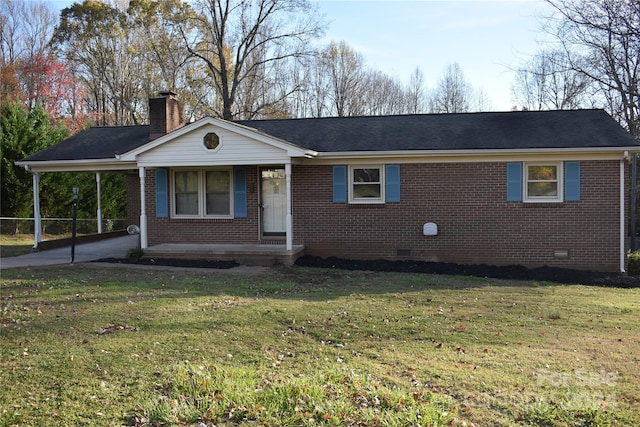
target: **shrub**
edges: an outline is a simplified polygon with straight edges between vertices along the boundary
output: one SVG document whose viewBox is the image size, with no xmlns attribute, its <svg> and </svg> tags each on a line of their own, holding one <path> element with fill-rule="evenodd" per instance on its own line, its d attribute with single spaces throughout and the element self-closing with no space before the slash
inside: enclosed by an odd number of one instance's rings
<svg viewBox="0 0 640 427">
<path fill-rule="evenodd" d="M 627 256 L 628 264 L 628 274 L 632 276 L 640 275 L 640 251 L 633 252 L 629 252 Z"/>
<path fill-rule="evenodd" d="M 129 260 L 139 260 L 144 254 L 144 250 L 139 248 L 132 248 L 127 251 L 126 258 Z"/>
</svg>

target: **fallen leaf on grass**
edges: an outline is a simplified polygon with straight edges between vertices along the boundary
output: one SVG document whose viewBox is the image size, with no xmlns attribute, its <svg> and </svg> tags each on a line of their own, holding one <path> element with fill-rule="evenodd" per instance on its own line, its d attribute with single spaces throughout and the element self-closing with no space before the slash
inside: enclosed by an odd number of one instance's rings
<svg viewBox="0 0 640 427">
<path fill-rule="evenodd" d="M 133 327 L 125 324 L 126 325 L 118 324 L 108 324 L 108 325 L 101 329 L 99 332 L 100 335 L 103 335 L 112 333 L 126 330 L 131 331 L 137 331 L 138 329 L 137 327 Z"/>
</svg>

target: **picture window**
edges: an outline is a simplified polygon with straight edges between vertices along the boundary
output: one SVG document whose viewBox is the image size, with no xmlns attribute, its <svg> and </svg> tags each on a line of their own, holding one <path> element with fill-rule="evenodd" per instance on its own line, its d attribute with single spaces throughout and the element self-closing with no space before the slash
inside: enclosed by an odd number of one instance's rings
<svg viewBox="0 0 640 427">
<path fill-rule="evenodd" d="M 233 211 L 232 200 L 232 175 L 230 169 L 199 169 L 195 170 L 177 170 L 173 172 L 174 217 L 221 217 L 226 218 L 231 217 Z"/>
</svg>

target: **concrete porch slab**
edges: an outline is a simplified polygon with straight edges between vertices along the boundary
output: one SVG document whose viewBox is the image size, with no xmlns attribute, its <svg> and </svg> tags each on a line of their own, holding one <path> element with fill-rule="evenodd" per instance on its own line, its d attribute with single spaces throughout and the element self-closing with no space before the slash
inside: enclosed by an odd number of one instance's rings
<svg viewBox="0 0 640 427">
<path fill-rule="evenodd" d="M 296 259 L 304 254 L 304 245 L 294 245 L 292 250 L 288 251 L 284 245 L 264 244 L 195 244 L 165 243 L 145 248 L 143 257 L 148 258 L 156 257 L 161 258 L 206 259 L 232 260 L 244 265 L 253 266 L 264 266 L 281 264 L 286 265 L 293 265 Z"/>
</svg>

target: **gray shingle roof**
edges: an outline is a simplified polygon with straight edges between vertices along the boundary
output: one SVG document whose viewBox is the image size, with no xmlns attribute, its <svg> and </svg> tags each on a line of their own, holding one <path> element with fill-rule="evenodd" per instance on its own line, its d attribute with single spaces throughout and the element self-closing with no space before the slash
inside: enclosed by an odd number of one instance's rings
<svg viewBox="0 0 640 427">
<path fill-rule="evenodd" d="M 628 147 L 640 145 L 637 141 L 603 110 L 563 110 L 565 111 L 476 113 L 326 118 L 243 121 L 235 122 L 305 148 L 320 152 L 435 150 L 591 148 Z M 77 134 L 62 142 L 23 159 L 28 161 L 111 159 L 149 142 L 149 126 L 123 126 L 119 127 L 94 127 Z"/>
<path fill-rule="evenodd" d="M 148 125 L 132 126 L 93 127 L 79 133 L 57 144 L 27 157 L 21 161 L 82 160 L 99 159 L 113 159 L 118 155 L 125 153 L 150 141 Z"/>
<path fill-rule="evenodd" d="M 566 110 L 562 111 L 541 111 L 417 115 L 278 120 L 242 121 L 237 122 L 265 133 L 318 152 L 369 151 L 504 149 L 622 147 L 638 145 L 637 141 L 603 110 Z"/>
</svg>

